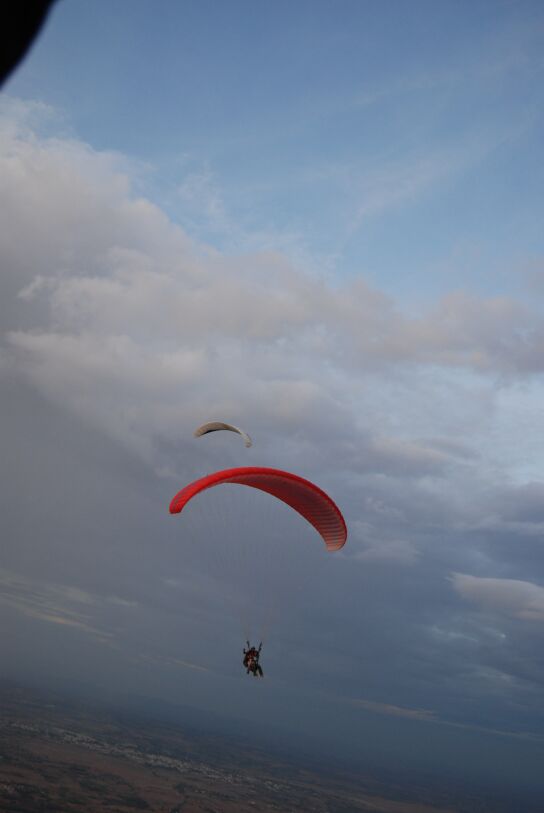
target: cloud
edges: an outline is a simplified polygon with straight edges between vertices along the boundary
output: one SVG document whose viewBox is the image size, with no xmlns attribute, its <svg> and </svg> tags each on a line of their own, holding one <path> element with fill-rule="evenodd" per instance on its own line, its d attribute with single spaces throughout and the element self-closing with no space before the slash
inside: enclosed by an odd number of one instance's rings
<svg viewBox="0 0 544 813">
<path fill-rule="evenodd" d="M 365 563 L 374 562 L 394 563 L 404 565 L 410 565 L 415 564 L 419 554 L 414 544 L 406 540 L 395 540 L 391 541 L 379 541 L 373 544 L 368 545 L 362 552 L 356 554 L 354 558 Z"/>
<path fill-rule="evenodd" d="M 114 632 L 96 624 L 97 618 L 96 609 L 108 604 L 120 605 L 124 607 L 136 606 L 134 602 L 130 602 L 115 596 L 102 597 L 72 586 L 45 583 L 38 580 L 34 580 L 3 570 L 0 574 L 0 602 L 25 615 L 48 623 L 75 628 L 93 637 L 96 641 L 111 645 L 115 636 Z"/>
<path fill-rule="evenodd" d="M 173 666 L 178 668 L 187 669 L 203 672 L 210 672 L 209 668 L 202 665 L 176 658 L 162 656 L 157 654 L 140 654 L 139 659 L 147 663 L 154 665 L 161 665 Z"/>
<path fill-rule="evenodd" d="M 460 703 L 453 682 L 485 706 L 484 667 L 509 675 L 522 658 L 510 648 L 513 664 L 499 664 L 511 640 L 498 642 L 469 620 L 475 615 L 444 586 L 444 574 L 453 571 L 456 596 L 515 617 L 542 617 L 540 588 L 511 590 L 514 580 L 494 580 L 490 591 L 462 573 L 492 565 L 498 553 L 485 544 L 484 517 L 525 525 L 539 521 L 539 488 L 507 498 L 510 458 L 495 431 L 497 391 L 515 378 L 527 381 L 542 369 L 540 312 L 511 298 L 481 297 L 455 291 L 415 316 L 363 278 L 335 281 L 298 268 L 285 253 L 269 248 L 228 256 L 196 241 L 154 204 L 133 192 L 136 168 L 120 156 L 98 152 L 72 139 L 48 139 L 27 121 L 4 129 L 0 138 L 0 168 L 6 181 L 0 240 L 7 271 L 0 281 L 2 324 L 0 375 L 8 397 L 2 413 L 9 444 L 9 489 L 3 497 L 11 569 L 32 574 L 5 586 L 3 604 L 35 621 L 114 643 L 122 629 L 124 651 L 140 652 L 144 638 L 157 646 L 148 673 L 177 666 L 176 681 L 230 660 L 231 637 L 217 642 L 218 619 L 240 638 L 240 630 L 223 609 L 252 573 L 240 554 L 243 544 L 264 543 L 272 564 L 263 572 L 278 608 L 282 652 L 267 649 L 273 674 L 320 685 L 333 676 L 340 693 L 352 698 L 365 680 L 369 694 L 392 697 L 401 672 L 406 691 L 402 706 L 361 700 L 361 708 L 397 719 L 434 720 L 449 703 Z M 244 509 L 241 534 L 217 533 L 217 519 L 195 509 L 194 523 L 168 524 L 167 505 L 176 488 L 201 472 L 245 463 L 297 470 L 329 491 L 346 515 L 350 536 L 343 556 L 325 558 L 308 529 L 283 516 L 273 524 Z M 230 420 L 248 429 L 255 445 L 247 451 L 235 436 L 193 440 L 193 428 L 212 418 Z M 429 634 L 431 627 L 449 630 L 452 612 L 459 637 Z M 227 538 L 236 554 L 226 569 L 220 564 Z M 539 664 L 531 662 L 529 679 L 535 682 Z M 475 714 L 468 700 L 458 716 Z M 503 689 L 520 699 L 519 684 Z M 486 455 L 485 438 L 498 458 Z M 481 715 L 497 713 L 490 703 Z"/>
<path fill-rule="evenodd" d="M 537 732 L 526 730 L 505 730 L 482 725 L 459 722 L 439 717 L 432 710 L 404 707 L 361 699 L 352 699 L 349 703 L 353 706 L 376 714 L 401 718 L 429 723 L 435 725 L 471 731 L 476 731 L 491 734 L 497 736 L 522 740 L 537 743 L 544 743 L 544 737 Z"/>
<path fill-rule="evenodd" d="M 468 156 L 459 150 L 453 149 L 445 152 L 416 157 L 410 162 L 391 163 L 389 166 L 381 167 L 379 171 L 370 171 L 362 176 L 359 181 L 359 199 L 356 210 L 347 231 L 351 234 L 360 228 L 364 220 L 407 202 L 415 200 L 430 190 L 437 184 L 455 175 L 469 163 Z"/>
<path fill-rule="evenodd" d="M 454 573 L 451 578 L 453 586 L 460 596 L 466 600 L 479 606 L 484 610 L 494 612 L 527 621 L 544 621 L 544 587 L 531 582 L 504 578 L 487 578 L 458 573 Z"/>
<path fill-rule="evenodd" d="M 8 216 L 0 225 L 0 238 L 9 275 L 2 281 L 8 329 L 3 349 L 3 365 L 19 371 L 45 395 L 136 450 L 158 470 L 171 468 L 171 461 L 157 459 L 156 448 L 175 432 L 183 415 L 191 425 L 203 418 L 203 404 L 216 415 L 235 416 L 282 428 L 293 436 L 312 438 L 308 456 L 320 454 L 315 441 L 321 435 L 322 460 L 333 453 L 354 471 L 376 470 L 397 476 L 440 476 L 454 459 L 451 449 L 418 439 L 388 434 L 375 416 L 361 410 L 377 380 L 380 394 L 393 386 L 393 369 L 405 400 L 425 368 L 447 370 L 472 369 L 483 374 L 527 374 L 541 370 L 541 325 L 538 316 L 510 299 L 483 299 L 461 293 L 448 295 L 426 314 L 408 318 L 392 300 L 360 279 L 337 286 L 295 268 L 286 257 L 272 250 L 228 258 L 197 243 L 149 201 L 132 195 L 129 165 L 116 155 L 96 152 L 80 142 L 41 138 L 29 128 L 13 126 L 2 131 L 0 169 L 4 175 Z M 448 387 L 456 390 L 455 378 L 450 376 Z"/>
<path fill-rule="evenodd" d="M 327 470 L 326 461 L 338 460 L 353 489 L 363 487 L 362 478 L 377 475 L 407 479 L 445 479 L 457 467 L 475 465 L 479 457 L 471 445 L 470 432 L 489 418 L 497 376 L 528 376 L 541 370 L 541 315 L 510 298 L 483 298 L 460 292 L 449 294 L 421 315 L 407 316 L 395 301 L 360 278 L 338 284 L 296 268 L 285 255 L 269 250 L 227 257 L 192 239 L 149 200 L 134 195 L 132 181 L 139 169 L 117 154 L 99 152 L 73 139 L 43 137 L 34 121 L 35 112 L 20 106 L 16 115 L 8 109 L 0 139 L 0 168 L 5 184 L 5 216 L 0 224 L 0 238 L 7 274 L 1 282 L 5 311 L 2 368 L 27 380 L 51 401 L 138 453 L 155 471 L 176 471 L 175 458 L 166 451 L 171 438 L 179 435 L 181 424 L 192 427 L 210 415 L 235 419 L 255 430 L 266 458 L 305 459 L 309 471 Z"/>
<path fill-rule="evenodd" d="M 351 701 L 353 705 L 378 714 L 383 714 L 389 716 L 400 717 L 409 719 L 430 721 L 434 719 L 434 714 L 431 710 L 409 708 L 361 699 L 355 699 Z"/>
<path fill-rule="evenodd" d="M 518 526 L 526 524 L 542 530 L 544 522 L 544 483 L 538 482 L 528 482 L 517 488 L 513 488 L 498 495 L 497 500 L 498 504 L 497 508 L 499 516 L 506 522 L 516 523 Z"/>
</svg>

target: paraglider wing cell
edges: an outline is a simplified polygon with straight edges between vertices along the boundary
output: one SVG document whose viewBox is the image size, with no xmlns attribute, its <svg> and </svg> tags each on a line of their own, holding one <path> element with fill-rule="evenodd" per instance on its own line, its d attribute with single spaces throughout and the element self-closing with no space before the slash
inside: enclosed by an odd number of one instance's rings
<svg viewBox="0 0 544 813">
<path fill-rule="evenodd" d="M 170 513 L 180 513 L 188 502 L 195 496 L 206 489 L 225 483 L 233 483 L 253 487 L 268 493 L 290 506 L 308 521 L 319 533 L 330 551 L 338 550 L 345 544 L 347 536 L 347 528 L 341 512 L 329 496 L 316 485 L 294 474 L 275 469 L 260 467 L 240 467 L 217 472 L 206 476 L 186 486 L 171 500 Z"/>
</svg>

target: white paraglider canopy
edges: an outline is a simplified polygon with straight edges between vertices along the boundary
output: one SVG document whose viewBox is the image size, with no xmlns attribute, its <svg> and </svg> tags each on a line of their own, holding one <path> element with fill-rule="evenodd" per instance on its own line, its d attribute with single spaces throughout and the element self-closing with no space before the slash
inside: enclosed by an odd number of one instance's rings
<svg viewBox="0 0 544 813">
<path fill-rule="evenodd" d="M 228 423 L 222 422 L 209 422 L 203 424 L 194 431 L 194 437 L 200 437 L 208 433 L 223 430 L 231 431 L 240 435 L 244 441 L 245 446 L 249 448 L 252 446 L 252 441 L 249 435 L 240 428 Z"/>
</svg>

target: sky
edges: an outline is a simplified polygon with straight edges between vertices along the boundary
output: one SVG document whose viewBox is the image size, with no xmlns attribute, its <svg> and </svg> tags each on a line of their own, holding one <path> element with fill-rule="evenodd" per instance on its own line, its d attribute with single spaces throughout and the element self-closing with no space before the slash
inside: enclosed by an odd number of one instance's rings
<svg viewBox="0 0 544 813">
<path fill-rule="evenodd" d="M 4 677 L 157 698 L 282 727 L 327 752 L 452 772 L 513 787 L 539 785 L 544 744 L 544 196 L 544 10 L 538 2 L 237 2 L 59 1 L 23 64 L 6 81 L 0 99 L 0 324 L 2 539 L 0 570 Z M 345 514 L 349 535 L 343 551 L 329 555 L 312 528 L 292 511 L 253 490 L 227 486 L 209 491 L 178 517 L 168 515 L 169 500 L 187 482 L 210 471 L 237 465 L 266 465 L 297 472 L 327 491 Z M 264 636 L 262 683 L 248 682 L 240 663 L 245 636 Z M 193 439 L 195 426 L 214 418 L 241 425 L 255 441 L 250 450 L 230 432 Z"/>
</svg>

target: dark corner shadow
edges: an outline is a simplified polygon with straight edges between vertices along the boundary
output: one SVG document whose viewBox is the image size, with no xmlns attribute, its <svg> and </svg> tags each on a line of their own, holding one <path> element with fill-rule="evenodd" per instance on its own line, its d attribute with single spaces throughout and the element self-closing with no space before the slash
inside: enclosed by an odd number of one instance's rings
<svg viewBox="0 0 544 813">
<path fill-rule="evenodd" d="M 42 27 L 49 12 L 56 0 L 26 0 L 19 2 L 13 1 L 0 4 L 0 86 L 4 83 L 23 58 Z"/>
</svg>

